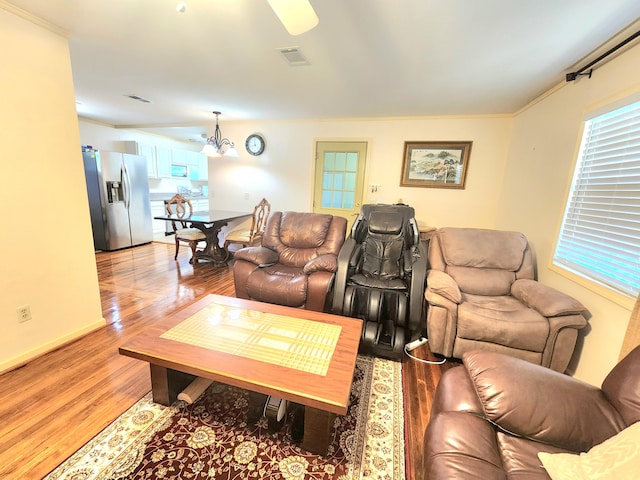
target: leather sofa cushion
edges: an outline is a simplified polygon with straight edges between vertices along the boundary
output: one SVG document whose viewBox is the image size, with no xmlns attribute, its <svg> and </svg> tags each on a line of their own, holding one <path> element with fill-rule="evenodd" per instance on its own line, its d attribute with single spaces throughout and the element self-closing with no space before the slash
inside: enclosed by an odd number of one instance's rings
<svg viewBox="0 0 640 480">
<path fill-rule="evenodd" d="M 289 267 L 277 264 L 273 266 L 268 266 L 260 269 L 256 269 L 247 279 L 247 290 L 251 298 L 260 301 L 294 307 L 299 307 L 305 304 L 307 289 L 307 276 L 301 268 Z"/>
<path fill-rule="evenodd" d="M 505 296 L 477 296 L 463 294 L 463 301 L 458 308 L 457 337 L 493 343 L 534 352 L 543 352 L 549 333 L 549 323 L 547 319 L 534 310 L 528 308 L 513 297 Z"/>
<path fill-rule="evenodd" d="M 387 235 L 398 235 L 402 232 L 402 228 L 404 224 L 404 218 L 393 211 L 373 211 L 369 217 L 369 232 Z"/>
<path fill-rule="evenodd" d="M 564 449 L 545 444 L 497 431 L 496 433 L 498 446 L 502 460 L 504 469 L 509 479 L 545 480 L 549 480 L 548 474 L 544 469 L 538 455 L 539 451 L 552 454 L 561 453 L 575 453 Z"/>
<path fill-rule="evenodd" d="M 640 347 L 637 347 L 624 357 L 608 375 L 603 382 L 602 389 L 609 402 L 613 405 L 622 416 L 627 426 L 640 421 Z"/>
<path fill-rule="evenodd" d="M 477 350 L 463 354 L 463 362 L 471 378 L 487 419 L 506 432 L 576 452 L 584 451 L 614 435 L 625 426 L 620 415 L 609 403 L 600 389 L 562 374 L 517 358 L 510 358 L 506 363 L 496 363 L 496 356 L 488 352 Z M 536 382 L 536 388 L 532 389 L 529 384 L 540 375 L 541 369 L 544 373 L 544 382 Z M 574 411 L 579 404 L 579 415 Z"/>
<path fill-rule="evenodd" d="M 305 213 L 297 212 L 283 212 L 280 224 L 280 239 L 283 244 L 289 247 L 297 249 L 312 248 L 320 247 L 325 241 L 333 217 L 330 215 L 318 215 L 311 217 Z"/>
<path fill-rule="evenodd" d="M 362 272 L 366 276 L 384 279 L 392 279 L 403 277 L 402 264 L 402 258 L 404 251 L 404 241 L 400 238 L 382 239 L 372 235 L 364 242 L 363 249 Z"/>
<path fill-rule="evenodd" d="M 382 279 L 374 277 L 370 277 L 360 274 L 355 274 L 349 279 L 353 283 L 365 287 L 387 290 L 407 290 L 407 286 L 403 280 L 399 278 Z"/>
<path fill-rule="evenodd" d="M 330 215 L 305 213 L 301 212 L 273 212 L 270 216 L 262 240 L 262 246 L 277 252 L 279 256 L 279 263 L 289 266 L 302 268 L 310 260 L 323 254 L 330 253 L 337 256 L 343 243 L 346 226 L 346 220 Z M 344 222 L 344 228 L 331 228 L 334 223 Z"/>
</svg>

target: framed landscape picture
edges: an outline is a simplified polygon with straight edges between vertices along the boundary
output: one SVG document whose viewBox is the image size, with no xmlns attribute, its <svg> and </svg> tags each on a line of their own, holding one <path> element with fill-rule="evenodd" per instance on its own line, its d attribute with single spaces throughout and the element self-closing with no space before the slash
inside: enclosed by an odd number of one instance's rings
<svg viewBox="0 0 640 480">
<path fill-rule="evenodd" d="M 401 182 L 399 186 L 416 187 L 449 188 L 464 189 L 465 181 L 472 143 L 471 141 L 463 142 L 446 142 L 405 142 Z"/>
</svg>

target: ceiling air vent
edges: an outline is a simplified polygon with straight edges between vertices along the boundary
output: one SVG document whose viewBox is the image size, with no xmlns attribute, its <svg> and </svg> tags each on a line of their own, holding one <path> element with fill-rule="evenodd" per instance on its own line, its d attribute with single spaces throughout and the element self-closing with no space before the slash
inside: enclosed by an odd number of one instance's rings
<svg viewBox="0 0 640 480">
<path fill-rule="evenodd" d="M 310 65 L 310 63 L 298 47 L 287 47 L 283 48 L 279 48 L 277 49 L 282 55 L 287 63 L 291 66 L 297 66 Z"/>
<path fill-rule="evenodd" d="M 139 101 L 143 103 L 151 103 L 151 101 L 136 95 L 130 94 L 123 95 L 134 100 Z"/>
</svg>

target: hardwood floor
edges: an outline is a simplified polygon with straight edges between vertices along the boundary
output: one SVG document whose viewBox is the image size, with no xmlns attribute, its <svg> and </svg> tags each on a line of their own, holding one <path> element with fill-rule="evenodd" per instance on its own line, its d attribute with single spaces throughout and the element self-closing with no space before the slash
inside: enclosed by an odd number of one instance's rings
<svg viewBox="0 0 640 480">
<path fill-rule="evenodd" d="M 189 249 L 181 249 L 177 262 L 173 260 L 174 245 L 154 243 L 148 245 L 115 252 L 96 253 L 103 315 L 108 325 L 0 377 L 0 479 L 38 479 L 43 477 L 88 441 L 150 390 L 148 365 L 118 354 L 118 346 L 157 320 L 208 293 L 235 296 L 231 267 L 216 268 L 207 264 L 189 265 Z M 403 365 L 406 405 L 406 429 L 409 479 L 421 480 L 420 465 L 423 432 L 427 422 L 435 387 L 442 373 L 450 364 L 440 367 L 423 364 L 409 359 Z M 413 352 L 417 357 L 434 359 L 426 345 Z"/>
</svg>

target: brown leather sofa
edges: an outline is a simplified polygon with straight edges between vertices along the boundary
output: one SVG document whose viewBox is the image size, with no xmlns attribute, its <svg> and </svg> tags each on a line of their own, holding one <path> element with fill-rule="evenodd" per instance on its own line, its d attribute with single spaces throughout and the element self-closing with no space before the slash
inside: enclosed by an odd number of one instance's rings
<svg viewBox="0 0 640 480">
<path fill-rule="evenodd" d="M 579 330 L 587 325 L 588 311 L 581 303 L 569 296 L 537 281 L 535 250 L 522 233 L 509 231 L 450 227 L 438 229 L 431 238 L 428 252 L 429 266 L 425 296 L 428 304 L 427 317 L 427 330 L 431 352 L 460 359 L 464 352 L 479 349 L 507 354 L 563 372 L 567 369 L 574 351 Z"/>
<path fill-rule="evenodd" d="M 574 453 L 585 452 L 617 434 L 640 419 L 640 345 L 618 363 L 603 382 L 601 389 L 552 370 L 510 356 L 484 351 L 474 351 L 463 354 L 463 365 L 454 367 L 444 373 L 436 390 L 429 423 L 424 436 L 423 474 L 425 480 L 476 479 L 550 479 L 538 457 L 538 452 L 561 453 Z"/>
<path fill-rule="evenodd" d="M 267 222 L 260 246 L 243 248 L 236 252 L 233 270 L 236 297 L 294 307 L 303 307 L 308 310 L 323 311 L 327 300 L 327 296 L 337 269 L 337 258 L 345 239 L 347 222 L 345 218 L 330 215 L 299 212 L 272 212 Z"/>
</svg>

